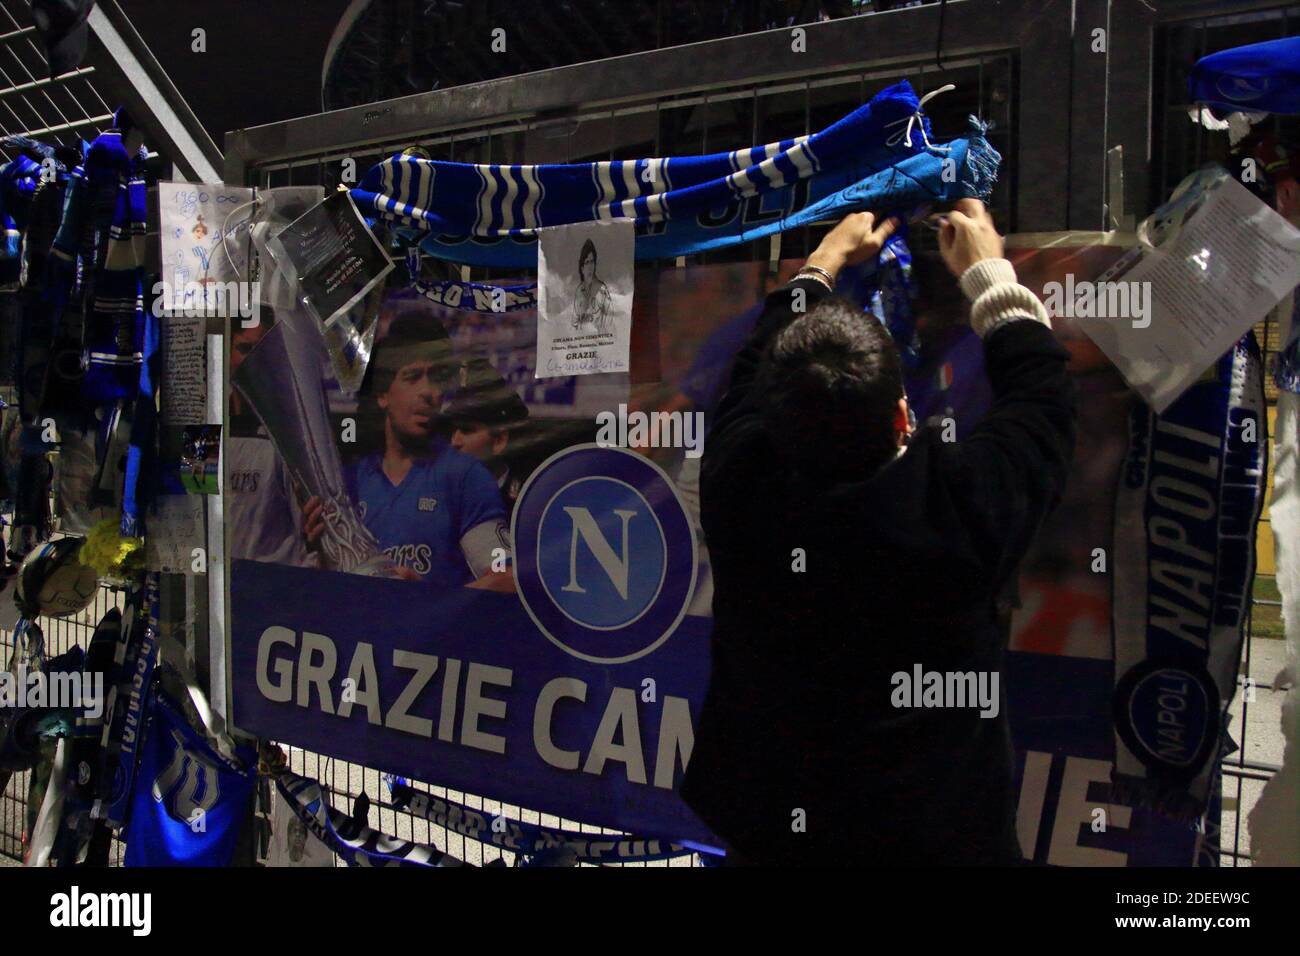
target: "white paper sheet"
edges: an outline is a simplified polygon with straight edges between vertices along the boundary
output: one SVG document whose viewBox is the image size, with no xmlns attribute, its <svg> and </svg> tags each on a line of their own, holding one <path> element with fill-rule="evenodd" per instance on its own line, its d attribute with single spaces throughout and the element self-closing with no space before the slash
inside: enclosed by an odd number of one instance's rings
<svg viewBox="0 0 1300 956">
<path fill-rule="evenodd" d="M 206 549 L 204 509 L 204 497 L 193 495 L 159 495 L 146 519 L 149 533 L 146 537 L 145 552 L 146 564 L 149 569 L 167 573 L 195 575 L 195 549 Z"/>
<path fill-rule="evenodd" d="M 1300 281 L 1300 232 L 1223 171 L 1201 171 L 1180 185 L 1173 197 L 1143 224 L 1147 241 L 1128 252 L 1095 283 L 1141 283 L 1150 314 L 1101 317 L 1074 315 L 1075 321 L 1117 367 L 1131 386 L 1158 412 L 1162 412 Z"/>
<path fill-rule="evenodd" d="M 223 258 L 229 253 L 243 260 L 247 250 L 231 239 L 230 247 L 222 248 L 223 229 L 236 231 L 247 222 L 249 209 L 234 213 L 253 199 L 253 189 L 216 184 L 199 184 L 180 182 L 159 182 L 159 196 L 162 278 L 181 299 L 165 303 L 164 308 L 179 310 L 195 306 L 195 289 L 231 271 Z"/>
</svg>

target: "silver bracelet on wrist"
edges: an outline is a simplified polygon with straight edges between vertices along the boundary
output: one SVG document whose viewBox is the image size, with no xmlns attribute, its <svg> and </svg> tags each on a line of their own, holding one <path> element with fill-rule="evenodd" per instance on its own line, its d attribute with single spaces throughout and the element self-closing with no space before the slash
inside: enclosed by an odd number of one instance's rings
<svg viewBox="0 0 1300 956">
<path fill-rule="evenodd" d="M 805 275 L 823 283 L 829 290 L 833 291 L 835 284 L 835 277 L 827 270 L 815 265 L 806 264 L 796 273 L 796 279 Z"/>
</svg>

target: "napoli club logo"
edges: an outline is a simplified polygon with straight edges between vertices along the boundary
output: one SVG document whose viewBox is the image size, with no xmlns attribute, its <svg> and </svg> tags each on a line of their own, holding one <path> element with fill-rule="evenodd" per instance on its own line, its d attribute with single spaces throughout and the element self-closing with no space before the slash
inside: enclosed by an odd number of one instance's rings
<svg viewBox="0 0 1300 956">
<path fill-rule="evenodd" d="M 1267 77 L 1254 78 L 1250 77 L 1222 77 L 1216 81 L 1217 90 L 1224 98 L 1235 103 L 1248 103 L 1260 99 L 1269 92 L 1273 85 Z"/>
<path fill-rule="evenodd" d="M 625 663 L 651 653 L 669 637 L 683 617 L 694 588 L 697 568 L 695 532 L 670 480 L 658 466 L 634 452 L 591 444 L 572 447 L 553 455 L 535 471 L 524 486 L 515 509 L 512 527 L 518 592 L 528 614 L 547 638 L 577 658 L 601 664 Z"/>
<path fill-rule="evenodd" d="M 1189 781 L 1198 774 L 1213 754 L 1218 741 L 1220 703 L 1216 684 L 1202 665 L 1153 657 L 1141 662 L 1128 671 L 1116 686 L 1114 711 L 1116 730 L 1130 751 L 1154 774 L 1171 781 Z"/>
</svg>

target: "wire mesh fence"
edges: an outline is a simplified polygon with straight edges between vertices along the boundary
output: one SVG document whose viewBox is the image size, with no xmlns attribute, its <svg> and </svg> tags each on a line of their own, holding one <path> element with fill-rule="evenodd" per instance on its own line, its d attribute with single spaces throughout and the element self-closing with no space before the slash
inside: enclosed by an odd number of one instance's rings
<svg viewBox="0 0 1300 956">
<path fill-rule="evenodd" d="M 39 793 L 43 791 L 43 772 L 39 769 L 9 775 L 0 770 L 0 780 L 4 781 L 0 789 L 0 855 L 17 860 L 23 859 L 29 837 L 39 809 Z M 66 652 L 75 646 L 86 648 L 98 622 L 110 609 L 122 607 L 125 591 L 117 587 L 102 586 L 98 589 L 94 602 L 84 611 L 72 617 L 36 619 L 44 642 L 44 652 L 47 657 L 54 657 Z M 0 629 L 0 658 L 5 666 L 9 665 L 15 650 L 15 637 L 13 629 Z M 116 839 L 109 857 L 114 865 L 120 865 L 124 846 Z M 0 593 L 0 600 L 11 601 L 10 592 Z M 49 758 L 53 758 L 53 743 L 46 744 Z"/>
<path fill-rule="evenodd" d="M 1256 598 L 1252 605 L 1241 668 L 1241 689 L 1231 707 L 1231 732 L 1240 749 L 1224 760 L 1222 788 L 1223 812 L 1217 840 L 1222 866 L 1249 865 L 1250 846 L 1246 820 L 1265 783 L 1276 771 L 1281 758 L 1280 709 L 1284 691 L 1271 684 L 1282 662 L 1284 644 L 1267 624 L 1277 616 L 1277 602 Z M 290 770 L 318 781 L 334 806 L 348 814 L 362 793 L 371 800 L 368 819 L 371 828 L 398 838 L 431 845 L 464 862 L 479 866 L 497 862 L 514 865 L 515 854 L 458 834 L 393 804 L 386 775 L 379 770 L 286 745 Z M 4 783 L 0 806 L 0 856 L 21 861 L 37 808 L 30 798 L 33 774 L 29 771 L 11 775 Z M 491 818 L 498 817 L 549 827 L 607 836 L 615 831 L 419 781 L 408 781 L 414 789 L 465 805 Z M 110 608 L 122 606 L 124 591 L 104 586 L 89 609 L 73 618 L 40 618 L 47 654 L 54 657 L 76 645 L 86 646 L 97 622 Z M 644 866 L 697 866 L 698 856 L 686 855 L 667 862 L 623 865 Z M 0 648 L 7 663 L 15 649 L 12 630 L 0 630 Z M 123 844 L 115 841 L 111 857 L 113 865 L 121 865 Z M 1212 847 L 1215 833 L 1207 834 Z"/>
</svg>

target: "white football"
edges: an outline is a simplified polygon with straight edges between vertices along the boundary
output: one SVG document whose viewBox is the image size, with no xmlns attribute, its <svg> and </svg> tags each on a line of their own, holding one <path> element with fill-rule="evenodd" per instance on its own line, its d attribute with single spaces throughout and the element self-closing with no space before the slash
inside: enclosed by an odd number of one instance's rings
<svg viewBox="0 0 1300 956">
<path fill-rule="evenodd" d="M 95 570 L 79 561 L 79 552 L 83 542 L 81 538 L 67 537 L 42 544 L 24 561 L 15 590 L 15 601 L 26 616 L 32 617 L 40 615 L 57 617 L 78 614 L 94 601 L 98 587 L 98 577 Z"/>
</svg>

